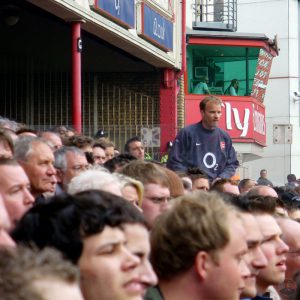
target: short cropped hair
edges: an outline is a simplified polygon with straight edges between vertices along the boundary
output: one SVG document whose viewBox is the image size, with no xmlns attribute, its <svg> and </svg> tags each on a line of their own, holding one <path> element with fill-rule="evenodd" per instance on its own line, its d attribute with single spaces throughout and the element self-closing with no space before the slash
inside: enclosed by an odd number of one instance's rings
<svg viewBox="0 0 300 300">
<path fill-rule="evenodd" d="M 57 249 L 63 253 L 65 257 L 76 265 L 83 251 L 83 240 L 88 237 L 102 232 L 106 226 L 119 227 L 126 223 L 137 223 L 146 224 L 144 217 L 133 205 L 123 198 L 117 196 L 107 192 L 105 191 L 90 191 L 82 192 L 74 196 L 68 195 L 62 195 L 54 197 L 45 203 L 42 203 L 31 208 L 24 216 L 17 225 L 12 234 L 15 241 L 29 246 L 33 244 L 39 248 L 52 247 Z"/>
<path fill-rule="evenodd" d="M 273 197 L 269 196 L 251 196 L 249 197 L 245 197 L 244 200 L 244 204 L 246 208 L 247 206 L 248 211 L 252 213 L 253 214 L 266 214 L 275 215 L 276 213 L 276 208 L 278 205 L 278 198 Z"/>
<path fill-rule="evenodd" d="M 123 167 L 125 165 L 134 160 L 137 158 L 128 153 L 123 153 L 125 154 L 120 154 L 105 162 L 103 166 L 108 170 L 111 172 L 115 172 L 117 168 Z"/>
<path fill-rule="evenodd" d="M 223 186 L 227 183 L 229 183 L 229 184 L 237 186 L 237 183 L 234 181 L 230 179 L 226 178 L 221 178 L 223 179 L 219 179 L 213 183 L 210 190 L 212 191 L 223 192 L 224 192 L 224 190 Z"/>
<path fill-rule="evenodd" d="M 208 179 L 208 177 L 206 173 L 199 168 L 197 167 L 191 167 L 187 169 L 186 176 L 187 176 L 193 181 L 200 178 Z"/>
<path fill-rule="evenodd" d="M 21 137 L 16 141 L 15 146 L 14 157 L 17 161 L 26 162 L 29 156 L 32 152 L 32 148 L 34 144 L 45 144 L 49 146 L 49 145 L 44 139 L 37 137 L 27 136 L 23 136 L 25 137 Z"/>
<path fill-rule="evenodd" d="M 222 105 L 222 101 L 221 98 L 218 97 L 213 95 L 208 95 L 210 96 L 207 96 L 201 101 L 199 105 L 200 111 L 205 111 L 206 107 L 207 104 L 210 103 L 214 103 L 220 105 Z"/>
<path fill-rule="evenodd" d="M 244 178 L 246 179 L 242 179 L 239 183 L 238 186 L 240 191 L 246 187 L 248 183 L 252 181 L 252 180 L 248 178 Z"/>
<path fill-rule="evenodd" d="M 142 182 L 144 185 L 149 184 L 158 184 L 165 187 L 169 187 L 168 177 L 167 176 L 160 167 L 151 162 L 147 162 L 138 160 L 135 160 L 126 165 L 119 171 L 120 173 L 133 178 Z"/>
<path fill-rule="evenodd" d="M 66 157 L 68 152 L 76 154 L 79 156 L 85 156 L 84 152 L 80 149 L 74 146 L 64 146 L 54 152 L 55 161 L 54 162 L 54 166 L 55 168 L 60 170 L 65 171 L 67 170 L 67 161 Z"/>
<path fill-rule="evenodd" d="M 90 145 L 92 148 L 94 141 L 91 137 L 83 135 L 74 135 L 69 137 L 64 140 L 64 145 L 67 146 L 72 146 L 76 147 L 80 149 L 83 149 L 85 146 Z"/>
<path fill-rule="evenodd" d="M 121 194 L 121 184 L 118 177 L 113 174 L 110 173 L 104 169 L 104 171 L 96 170 L 88 170 L 83 172 L 71 179 L 71 180 L 68 186 L 68 193 L 70 194 L 74 194 L 85 191 L 90 190 L 107 190 L 105 189 L 109 184 L 114 184 L 119 187 L 119 194 Z"/>
<path fill-rule="evenodd" d="M 199 251 L 205 251 L 211 254 L 215 262 L 218 263 L 218 251 L 227 245 L 229 241 L 228 213 L 230 209 L 216 193 L 210 193 L 199 191 L 189 195 L 183 196 L 174 200 L 172 208 L 158 217 L 151 233 L 151 260 L 156 273 L 160 279 L 169 279 L 179 274 L 188 270 L 193 266 L 196 256 Z"/>
<path fill-rule="evenodd" d="M 34 288 L 34 283 L 41 280 L 50 279 L 56 279 L 65 282 L 69 284 L 78 283 L 79 279 L 79 273 L 77 268 L 69 262 L 65 261 L 60 253 L 54 249 L 46 248 L 41 251 L 24 247 L 19 247 L 15 249 L 3 248 L 0 249 L 0 272 L 1 276 L 0 281 L 0 294 L 2 300 L 42 300 L 45 298 Z"/>
<path fill-rule="evenodd" d="M 101 144 L 104 148 L 105 150 L 108 147 L 115 147 L 115 145 L 109 138 L 105 137 L 102 137 L 98 139 L 97 138 L 96 143 L 97 143 Z"/>
<path fill-rule="evenodd" d="M 287 177 L 288 182 L 293 182 L 297 180 L 296 175 L 294 174 L 288 174 Z"/>
</svg>

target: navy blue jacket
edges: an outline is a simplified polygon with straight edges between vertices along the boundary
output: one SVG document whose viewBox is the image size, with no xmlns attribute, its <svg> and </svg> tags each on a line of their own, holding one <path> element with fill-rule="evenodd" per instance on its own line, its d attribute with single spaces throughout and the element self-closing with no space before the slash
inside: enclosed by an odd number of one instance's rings
<svg viewBox="0 0 300 300">
<path fill-rule="evenodd" d="M 228 133 L 218 127 L 213 130 L 208 130 L 203 127 L 201 122 L 185 127 L 181 130 L 176 137 L 172 147 L 168 158 L 167 167 L 175 171 L 185 171 L 190 167 L 197 167 L 206 172 L 210 179 L 214 179 L 218 177 L 223 178 L 229 178 L 235 174 L 235 170 L 239 165 L 235 151 L 232 145 L 232 141 Z"/>
</svg>

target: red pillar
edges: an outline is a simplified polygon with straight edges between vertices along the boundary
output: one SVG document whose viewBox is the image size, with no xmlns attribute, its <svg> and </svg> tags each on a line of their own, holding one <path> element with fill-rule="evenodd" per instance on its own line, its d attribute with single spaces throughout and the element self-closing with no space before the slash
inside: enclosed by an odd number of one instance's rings
<svg viewBox="0 0 300 300">
<path fill-rule="evenodd" d="M 177 131 L 177 75 L 175 70 L 169 69 L 164 69 L 162 72 L 162 77 L 160 89 L 160 114 L 161 136 L 161 145 L 160 149 L 161 153 L 165 153 L 166 151 L 167 142 L 173 141 Z"/>
<path fill-rule="evenodd" d="M 82 48 L 81 35 L 80 37 L 81 31 L 81 21 L 75 21 L 71 23 L 72 29 L 72 124 L 75 129 L 79 134 L 82 130 L 82 113 L 81 92 L 81 52 Z"/>
<path fill-rule="evenodd" d="M 173 141 L 177 133 L 177 97 L 178 91 L 177 80 L 180 76 L 184 74 L 186 70 L 186 0 L 182 0 L 181 2 L 182 30 L 181 37 L 182 45 L 181 43 L 182 51 L 182 67 L 178 74 L 175 70 L 169 69 L 164 69 L 162 75 L 162 79 L 160 89 L 160 113 L 161 135 L 161 143 L 160 150 L 161 154 L 167 152 L 167 144 L 169 141 Z"/>
</svg>

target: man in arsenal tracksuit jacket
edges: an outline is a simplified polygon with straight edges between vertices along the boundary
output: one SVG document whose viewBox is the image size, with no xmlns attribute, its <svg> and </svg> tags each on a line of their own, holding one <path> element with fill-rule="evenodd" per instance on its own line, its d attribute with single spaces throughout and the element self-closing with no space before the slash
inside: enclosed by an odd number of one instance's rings
<svg viewBox="0 0 300 300">
<path fill-rule="evenodd" d="M 203 119 L 199 122 L 186 127 L 181 130 L 176 137 L 170 152 L 167 164 L 167 167 L 175 171 L 185 171 L 190 167 L 197 167 L 205 171 L 211 180 L 218 178 L 229 178 L 235 174 L 235 171 L 239 164 L 235 151 L 232 145 L 232 141 L 228 133 L 218 127 L 218 123 L 221 117 L 221 110 L 222 100 L 215 96 L 206 96 L 200 103 L 200 112 Z"/>
</svg>

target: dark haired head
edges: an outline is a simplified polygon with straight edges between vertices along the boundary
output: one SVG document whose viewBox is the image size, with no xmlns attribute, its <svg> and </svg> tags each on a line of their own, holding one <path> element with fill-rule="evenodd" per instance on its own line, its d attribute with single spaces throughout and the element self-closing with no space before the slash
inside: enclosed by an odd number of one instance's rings
<svg viewBox="0 0 300 300">
<path fill-rule="evenodd" d="M 186 174 L 187 172 L 187 176 L 193 180 L 200 178 L 203 178 L 208 179 L 208 177 L 206 173 L 199 168 L 197 167 L 190 167 L 189 169 L 188 167 Z"/>
<path fill-rule="evenodd" d="M 83 246 L 79 232 L 80 230 L 80 221 L 74 201 L 74 197 L 67 195 L 61 195 L 53 198 L 47 202 L 39 204 L 31 208 L 23 217 L 17 225 L 12 234 L 13 239 L 18 243 L 24 244 L 28 246 L 34 245 L 41 249 L 47 247 L 52 247 L 59 250 L 70 260 L 74 263 L 76 263 L 82 252 Z"/>
<path fill-rule="evenodd" d="M 75 197 L 79 211 L 84 211 L 81 226 L 82 224 L 82 236 L 86 237 L 102 231 L 106 225 L 113 227 L 120 226 L 126 223 L 139 223 L 147 227 L 143 214 L 135 208 L 130 202 L 120 197 L 107 192 L 95 190 L 91 190 L 78 193 Z"/>
<path fill-rule="evenodd" d="M 43 248 L 47 246 L 56 248 L 62 252 L 66 258 L 76 264 L 81 255 L 83 248 L 83 240 L 92 235 L 100 233 L 104 230 L 105 226 L 118 227 L 125 223 L 140 223 L 146 225 L 143 215 L 131 204 L 124 199 L 115 195 L 101 191 L 86 191 L 73 196 L 67 195 L 54 197 L 48 202 L 44 204 L 38 205 L 29 210 L 17 226 L 12 235 L 17 242 L 29 245 L 34 244 L 39 248 Z"/>
<path fill-rule="evenodd" d="M 141 142 L 141 139 L 137 136 L 135 136 L 126 141 L 124 148 L 125 153 L 129 153 L 130 151 L 130 144 L 133 142 Z"/>
<path fill-rule="evenodd" d="M 244 204 L 248 211 L 254 214 L 266 214 L 275 215 L 276 211 L 276 207 L 281 205 L 278 205 L 278 198 L 273 197 L 269 196 L 252 196 L 250 197 L 245 197 L 244 200 Z"/>
<path fill-rule="evenodd" d="M 290 174 L 286 176 L 288 177 L 287 178 L 288 182 L 293 182 L 297 180 L 297 179 L 295 175 L 296 174 Z"/>
<path fill-rule="evenodd" d="M 136 160 L 136 158 L 130 154 L 126 153 L 125 154 L 121 154 L 117 156 L 116 156 L 109 160 L 105 162 L 103 166 L 111 172 L 113 172 L 117 169 L 124 166 L 125 165 L 134 160 Z"/>
</svg>

